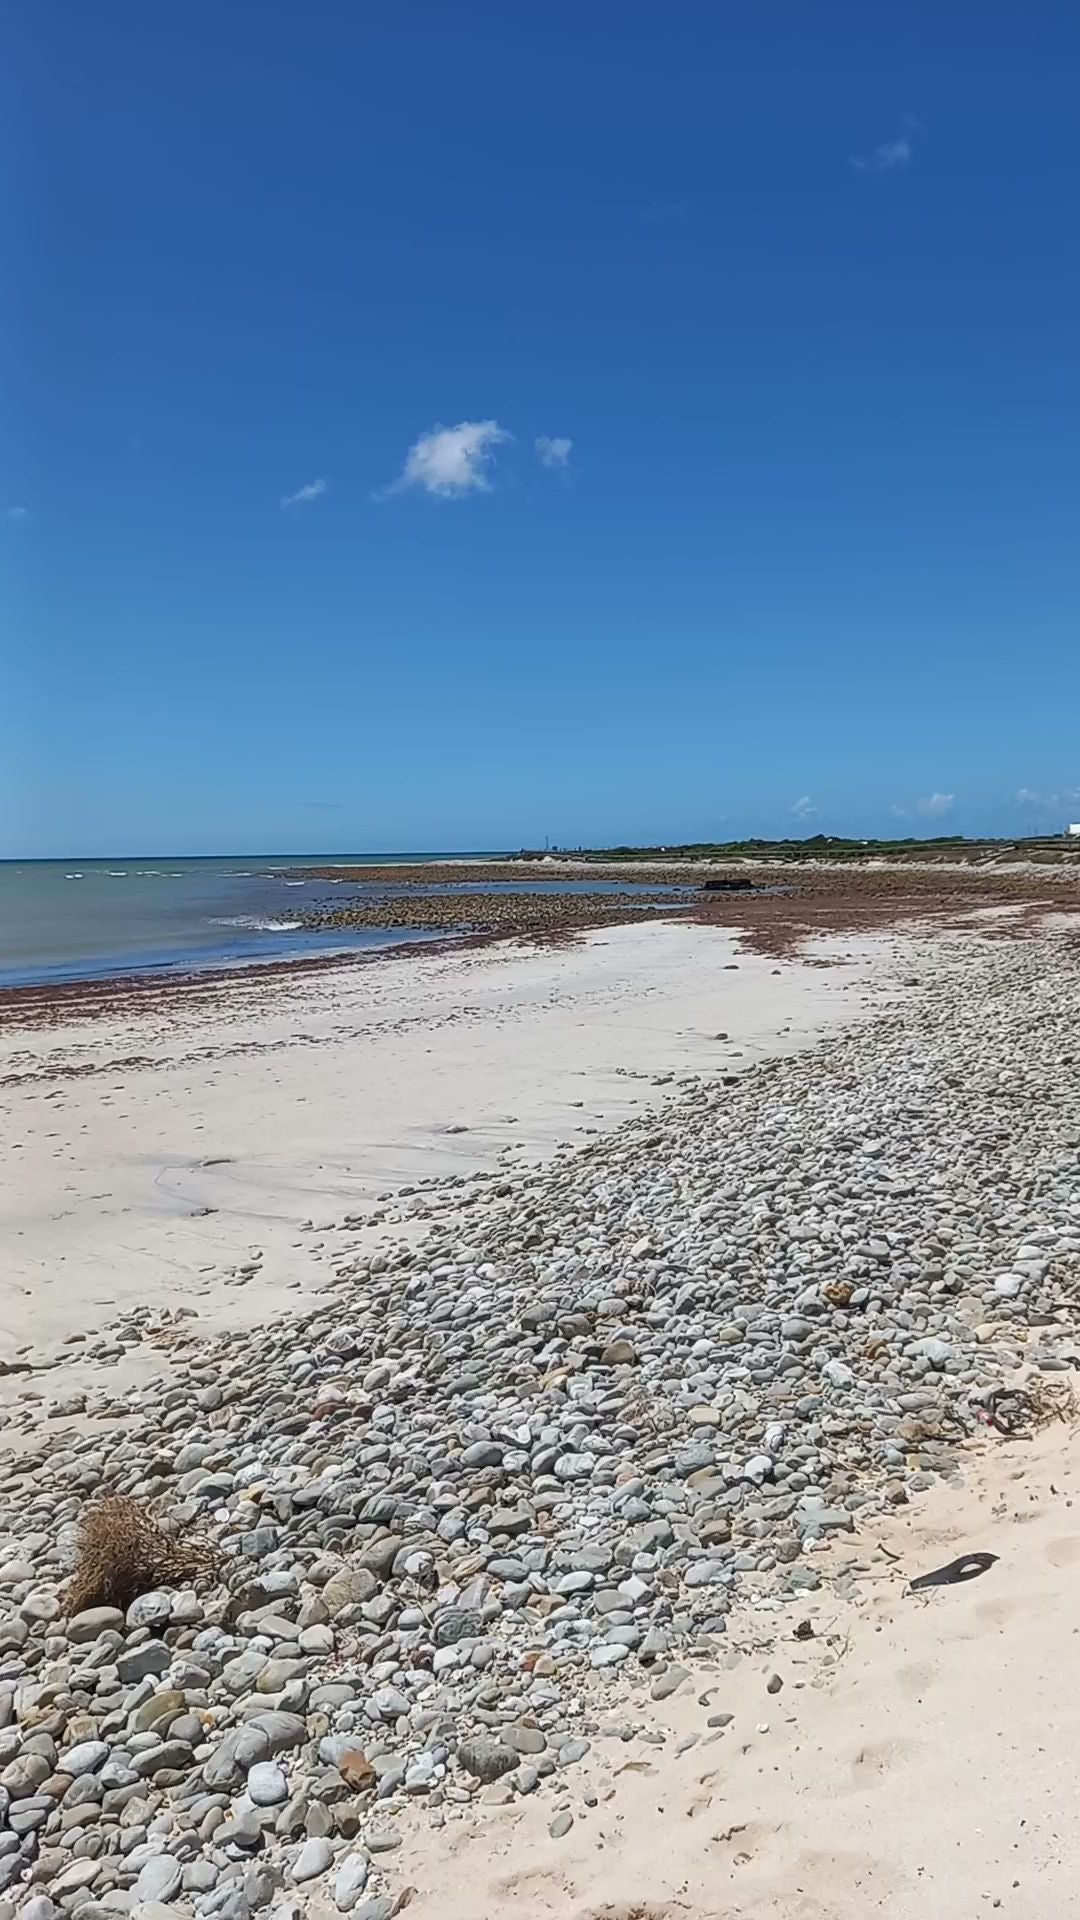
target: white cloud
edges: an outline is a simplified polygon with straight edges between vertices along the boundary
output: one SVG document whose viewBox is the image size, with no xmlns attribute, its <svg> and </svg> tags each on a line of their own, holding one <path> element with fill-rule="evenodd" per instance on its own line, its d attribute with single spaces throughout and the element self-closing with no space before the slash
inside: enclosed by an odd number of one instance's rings
<svg viewBox="0 0 1080 1920">
<path fill-rule="evenodd" d="M 859 170 L 885 171 L 898 167 L 906 166 L 911 161 L 912 153 L 910 142 L 902 136 L 894 140 L 882 143 L 866 156 L 852 156 L 851 165 Z"/>
<path fill-rule="evenodd" d="M 895 803 L 890 806 L 889 812 L 892 816 L 902 819 L 908 817 L 908 809 Z"/>
<path fill-rule="evenodd" d="M 1062 798 L 1067 803 L 1076 797 L 1076 793 L 1071 793 L 1066 789 L 1062 797 L 1055 793 L 1044 794 L 1026 787 L 1021 787 L 1015 797 L 1017 804 L 1023 807 L 1031 808 L 1046 814 L 1056 813 L 1062 805 Z"/>
<path fill-rule="evenodd" d="M 435 497 L 454 498 L 473 492 L 490 490 L 488 471 L 494 449 L 512 438 L 495 420 L 464 421 L 451 428 L 436 426 L 417 440 L 408 452 L 402 474 L 387 491 L 396 493 L 417 486 Z"/>
<path fill-rule="evenodd" d="M 25 520 L 28 516 L 28 509 L 20 505 L 13 505 L 3 509 L 3 519 L 10 524 L 16 524 Z"/>
<path fill-rule="evenodd" d="M 902 131 L 896 138 L 881 143 L 866 154 L 850 156 L 850 164 L 856 171 L 888 171 L 906 167 L 912 160 L 914 151 L 913 138 L 924 131 L 923 126 L 913 114 L 904 114 L 901 118 Z"/>
<path fill-rule="evenodd" d="M 325 478 L 320 477 L 312 482 L 302 486 L 293 493 L 282 497 L 280 501 L 282 510 L 316 501 L 328 491 L 328 484 Z"/>
<path fill-rule="evenodd" d="M 538 436 L 534 442 L 535 451 L 542 465 L 550 469 L 565 469 L 568 465 L 573 443 L 569 437 L 560 437 Z"/>
<path fill-rule="evenodd" d="M 940 816 L 949 812 L 954 805 L 955 795 L 947 793 L 935 792 L 917 801 L 918 811 L 925 816 Z"/>
<path fill-rule="evenodd" d="M 802 820 L 808 819 L 816 815 L 817 809 L 813 804 L 810 795 L 803 795 L 792 804 L 791 811 L 793 815 Z"/>
</svg>

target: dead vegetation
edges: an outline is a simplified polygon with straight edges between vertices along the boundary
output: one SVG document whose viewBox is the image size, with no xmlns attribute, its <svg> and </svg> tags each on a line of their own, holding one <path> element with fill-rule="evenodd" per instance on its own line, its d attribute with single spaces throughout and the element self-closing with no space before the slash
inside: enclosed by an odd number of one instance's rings
<svg viewBox="0 0 1080 1920">
<path fill-rule="evenodd" d="M 112 1606 L 124 1610 L 143 1593 L 220 1576 L 221 1556 L 207 1538 L 189 1533 L 180 1542 L 165 1530 L 147 1507 L 128 1495 L 111 1495 L 98 1501 L 83 1515 L 74 1570 L 63 1596 L 68 1617 L 95 1606 Z"/>
</svg>

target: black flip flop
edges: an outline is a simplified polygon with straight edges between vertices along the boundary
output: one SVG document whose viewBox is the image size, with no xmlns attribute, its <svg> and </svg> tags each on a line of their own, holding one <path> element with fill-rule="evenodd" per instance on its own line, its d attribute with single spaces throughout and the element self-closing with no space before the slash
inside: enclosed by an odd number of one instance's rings
<svg viewBox="0 0 1080 1920">
<path fill-rule="evenodd" d="M 984 1551 L 964 1555 L 944 1566 L 911 1580 L 909 1590 L 916 1591 L 939 1585 L 955 1584 L 978 1577 L 996 1563 L 998 1556 Z"/>
</svg>

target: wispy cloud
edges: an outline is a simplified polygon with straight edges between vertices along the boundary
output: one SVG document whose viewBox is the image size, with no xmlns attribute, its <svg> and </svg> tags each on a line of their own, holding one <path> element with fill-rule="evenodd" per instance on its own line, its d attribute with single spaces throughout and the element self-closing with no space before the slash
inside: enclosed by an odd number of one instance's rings
<svg viewBox="0 0 1080 1920">
<path fill-rule="evenodd" d="M 919 799 L 917 803 L 918 811 L 925 816 L 938 817 L 948 813 L 953 807 L 956 796 L 950 793 L 935 792 L 930 795 Z"/>
<path fill-rule="evenodd" d="M 1061 795 L 1057 793 L 1043 793 L 1022 786 L 1015 795 L 1017 805 L 1046 814 L 1054 814 L 1059 811 L 1063 803 L 1067 804 L 1077 797 L 1076 792 L 1065 789 Z"/>
<path fill-rule="evenodd" d="M 5 508 L 2 515 L 4 521 L 10 524 L 18 524 L 28 519 L 28 509 L 21 505 L 12 505 Z"/>
<path fill-rule="evenodd" d="M 883 172 L 903 168 L 909 165 L 914 155 L 916 138 L 924 131 L 922 125 L 914 115 L 904 114 L 901 123 L 901 131 L 897 137 L 883 142 L 864 154 L 849 156 L 849 164 L 857 171 Z"/>
<path fill-rule="evenodd" d="M 800 820 L 806 820 L 815 816 L 818 810 L 813 803 L 809 795 L 803 795 L 792 804 L 791 813 Z"/>
<path fill-rule="evenodd" d="M 489 472 L 496 447 L 512 439 L 511 435 L 494 420 L 461 422 L 450 428 L 436 426 L 419 438 L 409 450 L 402 473 L 385 492 L 394 493 L 416 488 L 437 497 L 450 498 L 491 490 Z"/>
<path fill-rule="evenodd" d="M 890 806 L 889 811 L 892 816 L 899 819 L 903 819 L 908 817 L 908 809 L 895 803 Z"/>
<path fill-rule="evenodd" d="M 281 497 L 280 506 L 283 510 L 310 503 L 324 496 L 328 489 L 328 481 L 321 477 L 302 486 L 292 493 Z"/>
<path fill-rule="evenodd" d="M 560 437 L 538 436 L 534 442 L 535 451 L 542 465 L 549 469 L 556 470 L 564 469 L 568 466 L 574 441 L 568 437 Z"/>
</svg>

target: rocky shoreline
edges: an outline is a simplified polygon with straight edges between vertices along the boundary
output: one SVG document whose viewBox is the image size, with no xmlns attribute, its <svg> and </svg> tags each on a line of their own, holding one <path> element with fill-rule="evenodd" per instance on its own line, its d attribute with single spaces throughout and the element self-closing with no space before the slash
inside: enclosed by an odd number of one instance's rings
<svg viewBox="0 0 1080 1920">
<path fill-rule="evenodd" d="M 554 1837 L 581 1814 L 575 1777 L 591 1747 L 639 1733 L 663 1746 L 648 1710 L 720 1651 L 733 1607 L 790 1636 L 809 1595 L 858 1580 L 831 1546 L 931 1485 L 956 1480 L 997 1388 L 1071 1374 L 1080 1323 L 1080 1087 L 1073 1058 L 1079 959 L 1073 940 L 1029 927 L 1026 940 L 943 937 L 927 943 L 902 1006 L 798 1056 L 737 1076 L 687 1076 L 657 1111 L 538 1169 L 428 1183 L 385 1200 L 382 1251 L 338 1255 L 316 1311 L 227 1339 L 200 1341 L 187 1318 L 135 1313 L 88 1348 L 103 1384 L 59 1403 L 27 1390 L 0 1427 L 0 1920 L 139 1916 L 292 1914 L 310 1904 L 387 1920 L 409 1888 L 408 1824 L 446 1825 L 535 1793 L 547 1795 Z M 223 1576 L 65 1615 L 63 1595 L 86 1506 L 105 1495 L 126 1495 L 149 1507 L 178 1540 L 201 1528 L 220 1554 Z M 169 1363 L 154 1385 L 115 1395 L 107 1370 L 137 1344 L 159 1344 Z M 702 1711 L 700 1738 L 724 1738 L 726 1715 Z"/>
<path fill-rule="evenodd" d="M 686 910 L 687 898 L 660 891 L 644 891 L 631 897 L 614 895 L 526 894 L 483 892 L 428 893 L 420 886 L 403 897 L 383 895 L 302 912 L 303 925 L 323 931 L 338 928 L 374 927 L 426 930 L 437 929 L 469 935 L 534 937 L 631 922 L 656 909 L 669 913 Z"/>
<path fill-rule="evenodd" d="M 808 936 L 821 932 L 866 932 L 916 922 L 958 926 L 977 914 L 1007 909 L 1036 920 L 1044 912 L 1080 913 L 1080 876 L 1073 866 L 1031 872 L 961 863 L 947 870 L 932 863 L 917 867 L 805 865 L 794 871 L 780 863 L 576 863 L 567 859 L 542 868 L 544 885 L 567 890 L 530 894 L 510 892 L 507 882 L 536 882 L 538 867 L 522 861 L 498 865 L 297 870 L 308 878 L 348 885 L 361 882 L 373 891 L 302 912 L 303 923 L 315 929 L 393 927 L 478 939 L 510 938 L 543 939 L 658 915 L 741 929 L 753 950 L 777 954 L 794 953 Z M 574 893 L 570 888 L 590 883 L 634 884 L 635 894 Z"/>
<path fill-rule="evenodd" d="M 503 939 L 548 945 L 600 928 L 664 918 L 739 931 L 749 951 L 778 957 L 796 955 L 814 935 L 882 933 L 891 929 L 985 927 L 985 916 L 1001 913 L 1016 916 L 1007 933 L 1037 925 L 1043 914 L 1080 915 L 1080 874 L 1075 866 L 1022 869 L 966 863 L 889 866 L 800 863 L 797 873 L 779 863 L 575 862 L 561 859 L 544 881 L 632 883 L 642 890 L 630 896 L 560 892 L 528 895 L 484 890 L 511 880 L 536 882 L 537 863 L 508 861 L 486 864 L 470 862 L 379 868 L 295 868 L 297 878 L 385 888 L 384 893 L 296 912 L 304 924 L 319 932 L 367 927 L 416 929 L 418 938 L 380 951 L 324 953 L 208 971 L 138 974 L 0 989 L 0 1029 L 63 1024 L 72 1019 L 98 1020 L 125 1011 L 167 1011 L 196 1001 L 208 1007 L 226 1005 L 238 989 L 379 966 L 408 954 L 419 956 L 484 948 Z M 430 892 L 453 884 L 454 894 Z"/>
</svg>

